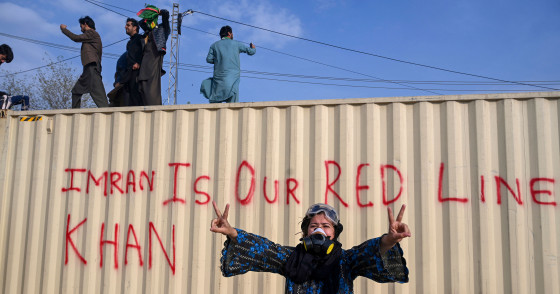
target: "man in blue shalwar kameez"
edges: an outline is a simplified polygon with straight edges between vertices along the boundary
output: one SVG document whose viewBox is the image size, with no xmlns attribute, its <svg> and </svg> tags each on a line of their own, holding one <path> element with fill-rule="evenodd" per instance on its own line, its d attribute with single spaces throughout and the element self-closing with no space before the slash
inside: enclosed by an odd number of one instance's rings
<svg viewBox="0 0 560 294">
<path fill-rule="evenodd" d="M 203 81 L 201 85 L 200 92 L 208 99 L 210 103 L 218 103 L 225 102 L 230 103 L 239 101 L 240 64 L 239 53 L 246 53 L 253 56 L 256 52 L 255 46 L 251 43 L 249 47 L 238 41 L 234 41 L 231 27 L 225 26 L 220 29 L 221 40 L 211 45 L 207 58 L 208 63 L 214 64 L 214 69 L 213 78 L 209 78 Z"/>
</svg>

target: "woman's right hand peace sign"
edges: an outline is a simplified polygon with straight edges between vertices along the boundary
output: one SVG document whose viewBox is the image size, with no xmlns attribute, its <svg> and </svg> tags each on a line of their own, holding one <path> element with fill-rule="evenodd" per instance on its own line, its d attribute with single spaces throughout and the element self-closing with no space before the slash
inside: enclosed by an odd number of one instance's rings
<svg viewBox="0 0 560 294">
<path fill-rule="evenodd" d="M 215 233 L 220 233 L 229 237 L 230 238 L 235 239 L 237 236 L 237 230 L 230 225 L 227 219 L 229 210 L 229 204 L 227 204 L 224 210 L 223 215 L 219 210 L 215 201 L 212 201 L 213 205 L 217 218 L 213 219 L 211 222 L 210 232 L 211 231 Z"/>
</svg>

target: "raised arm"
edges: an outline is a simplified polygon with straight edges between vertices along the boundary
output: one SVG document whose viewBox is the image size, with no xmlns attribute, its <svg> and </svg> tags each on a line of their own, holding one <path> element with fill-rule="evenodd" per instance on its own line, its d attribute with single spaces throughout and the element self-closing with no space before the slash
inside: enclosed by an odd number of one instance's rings
<svg viewBox="0 0 560 294">
<path fill-rule="evenodd" d="M 61 31 L 74 42 L 90 42 L 94 41 L 94 38 L 92 36 L 85 33 L 78 35 L 75 34 L 68 30 L 66 25 L 62 24 L 60 26 Z"/>
<path fill-rule="evenodd" d="M 252 43 L 251 42 L 249 46 L 247 46 L 241 42 L 238 42 L 239 50 L 242 53 L 246 53 L 251 56 L 252 54 L 253 56 L 256 52 L 256 46 Z"/>
<path fill-rule="evenodd" d="M 403 239 L 411 236 L 411 232 L 406 224 L 402 222 L 403 217 L 406 206 L 403 204 L 398 215 L 396 221 L 394 218 L 393 213 L 391 208 L 389 206 L 388 209 L 389 229 L 387 234 L 382 237 L 380 247 L 380 251 L 382 255 Z"/>
<path fill-rule="evenodd" d="M 235 240 L 237 236 L 237 230 L 230 225 L 227 219 L 229 211 L 229 204 L 227 204 L 224 210 L 223 215 L 217 206 L 216 202 L 214 200 L 212 203 L 217 216 L 217 218 L 213 219 L 211 222 L 210 232 L 211 231 L 215 233 L 220 233 L 227 236 L 231 239 Z"/>
<path fill-rule="evenodd" d="M 166 40 L 167 40 L 170 33 L 171 32 L 169 20 L 169 11 L 165 9 L 160 10 L 160 12 L 162 19 L 162 23 L 160 24 L 164 29 L 165 36 Z"/>
<path fill-rule="evenodd" d="M 212 220 L 210 231 L 228 236 L 228 239 L 225 241 L 221 259 L 221 270 L 223 275 L 227 277 L 246 273 L 250 271 L 280 273 L 283 265 L 293 249 L 281 246 L 263 237 L 249 233 L 232 227 L 227 220 L 229 208 L 229 203 L 222 214 L 213 200 L 213 204 L 217 217 Z"/>
<path fill-rule="evenodd" d="M 408 282 L 408 271 L 402 249 L 398 243 L 404 238 L 412 236 L 408 226 L 402 222 L 405 209 L 405 205 L 403 205 L 396 220 L 394 219 L 392 210 L 388 207 L 389 229 L 388 233 L 380 237 L 369 240 L 346 251 L 349 270 L 353 279 L 359 276 L 365 277 L 381 283 L 392 282 Z"/>
</svg>

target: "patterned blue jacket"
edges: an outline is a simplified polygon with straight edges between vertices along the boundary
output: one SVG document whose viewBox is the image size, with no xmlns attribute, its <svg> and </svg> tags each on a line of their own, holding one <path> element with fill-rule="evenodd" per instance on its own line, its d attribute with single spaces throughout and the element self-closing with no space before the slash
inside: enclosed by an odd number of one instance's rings
<svg viewBox="0 0 560 294">
<path fill-rule="evenodd" d="M 348 250 L 343 250 L 340 263 L 341 270 L 338 293 L 353 293 L 353 282 L 359 275 L 381 283 L 392 282 L 408 283 L 408 271 L 401 247 L 397 244 L 382 256 L 379 251 L 380 237 L 365 242 Z M 236 241 L 229 239 L 225 241 L 221 259 L 221 270 L 223 275 L 227 277 L 243 274 L 249 271 L 280 273 L 283 266 L 295 248 L 278 245 L 263 237 L 237 229 L 238 234 Z M 286 276 L 286 284 L 285 293 L 322 293 L 323 281 L 307 281 L 302 284 L 296 284 Z"/>
</svg>

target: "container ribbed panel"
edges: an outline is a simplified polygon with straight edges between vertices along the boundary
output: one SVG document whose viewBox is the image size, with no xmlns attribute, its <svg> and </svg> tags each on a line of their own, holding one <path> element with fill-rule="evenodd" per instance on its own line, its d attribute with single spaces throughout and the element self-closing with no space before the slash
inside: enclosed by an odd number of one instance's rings
<svg viewBox="0 0 560 294">
<path fill-rule="evenodd" d="M 344 228 L 340 241 L 346 249 L 387 232 L 387 205 L 397 211 L 403 203 L 407 205 L 404 221 L 412 229 L 412 237 L 401 242 L 410 272 L 409 284 L 379 284 L 361 277 L 355 280 L 355 293 L 560 293 L 560 221 L 558 188 L 560 181 L 560 95 L 557 91 L 537 93 L 332 100 L 94 109 L 33 112 L 8 112 L 0 124 L 0 293 L 284 293 L 284 278 L 268 273 L 251 273 L 227 279 L 220 274 L 220 259 L 225 237 L 209 232 L 210 221 L 215 215 L 210 201 L 215 200 L 221 209 L 230 203 L 230 224 L 282 244 L 295 246 L 299 241 L 300 222 L 309 205 L 324 201 L 338 209 Z M 43 116 L 39 121 L 20 121 L 21 116 Z"/>
</svg>

